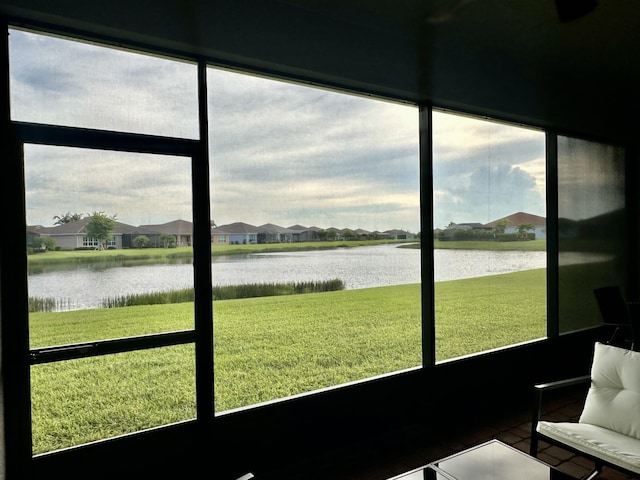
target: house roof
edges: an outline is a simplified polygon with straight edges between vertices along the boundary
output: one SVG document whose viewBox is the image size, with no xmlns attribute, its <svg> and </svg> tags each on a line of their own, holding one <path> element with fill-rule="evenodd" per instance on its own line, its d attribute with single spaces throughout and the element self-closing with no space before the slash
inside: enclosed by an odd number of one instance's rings
<svg viewBox="0 0 640 480">
<path fill-rule="evenodd" d="M 127 234 L 132 235 L 144 235 L 148 236 L 152 235 L 156 235 L 164 232 L 159 232 L 156 230 L 149 229 L 144 227 L 135 227 L 132 231 L 126 232 Z"/>
<path fill-rule="evenodd" d="M 138 228 L 140 228 L 159 233 L 164 234 L 187 235 L 191 235 L 193 232 L 193 226 L 192 222 L 187 221 L 179 219 L 173 221 L 162 224 L 148 225 L 142 225 Z"/>
<path fill-rule="evenodd" d="M 216 227 L 211 230 L 212 234 L 258 234 L 258 227 L 242 222 L 236 222 L 234 223 L 228 224 Z"/>
<path fill-rule="evenodd" d="M 508 220 L 510 225 L 515 226 L 527 224 L 533 225 L 537 227 L 546 227 L 546 221 L 545 217 L 540 216 L 523 212 L 518 212 L 508 216 L 495 220 L 486 224 L 486 226 L 493 227 L 499 222 L 503 220 Z"/>
<path fill-rule="evenodd" d="M 178 235 L 188 235 L 192 234 L 193 226 L 191 222 L 180 220 L 176 220 L 163 224 L 134 226 L 116 221 L 114 227 L 113 233 L 117 234 L 142 235 L 151 235 L 164 233 Z M 90 217 L 86 217 L 81 220 L 51 227 L 38 227 L 36 232 L 46 235 L 73 235 L 84 234 L 86 226 L 90 222 Z"/>
<path fill-rule="evenodd" d="M 81 220 L 51 227 L 42 227 L 39 229 L 39 233 L 47 235 L 67 235 L 84 234 L 86 226 L 92 218 L 90 217 L 86 217 Z M 118 234 L 124 234 L 133 233 L 138 227 L 122 223 L 122 222 L 115 221 L 113 233 Z"/>
<path fill-rule="evenodd" d="M 279 226 L 274 224 L 268 223 L 258 227 L 258 233 L 280 234 L 283 233 L 294 233 L 294 231 L 290 229 Z"/>
</svg>

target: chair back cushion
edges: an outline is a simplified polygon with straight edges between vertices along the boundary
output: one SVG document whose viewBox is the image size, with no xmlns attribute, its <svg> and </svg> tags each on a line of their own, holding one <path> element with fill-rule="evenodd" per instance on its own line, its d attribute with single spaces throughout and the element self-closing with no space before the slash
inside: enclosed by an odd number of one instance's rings
<svg viewBox="0 0 640 480">
<path fill-rule="evenodd" d="M 605 428 L 640 440 L 640 353 L 613 346 L 595 343 L 594 357 L 591 369 L 591 386 L 588 392 L 584 408 L 579 421 L 585 423 Z"/>
</svg>

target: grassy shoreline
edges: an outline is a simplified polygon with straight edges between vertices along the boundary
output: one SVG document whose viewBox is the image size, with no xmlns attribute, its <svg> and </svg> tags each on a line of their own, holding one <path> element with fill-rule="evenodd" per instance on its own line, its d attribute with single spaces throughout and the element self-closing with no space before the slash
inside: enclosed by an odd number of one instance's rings
<svg viewBox="0 0 640 480">
<path fill-rule="evenodd" d="M 434 249 L 455 249 L 478 250 L 505 251 L 546 251 L 546 239 L 535 239 L 537 240 L 510 242 L 478 241 L 444 241 L 434 240 Z"/>
</svg>

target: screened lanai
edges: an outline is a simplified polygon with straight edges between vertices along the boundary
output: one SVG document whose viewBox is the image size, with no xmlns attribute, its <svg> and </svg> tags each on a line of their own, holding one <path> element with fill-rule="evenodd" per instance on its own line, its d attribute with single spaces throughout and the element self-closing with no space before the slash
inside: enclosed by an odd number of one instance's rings
<svg viewBox="0 0 640 480">
<path fill-rule="evenodd" d="M 8 216 L 0 249 L 4 478 L 99 477 L 182 476 L 233 479 L 246 472 L 285 477 L 337 461 L 324 475 L 383 475 L 437 453 L 438 438 L 467 445 L 487 432 L 508 438 L 501 413 L 515 413 L 518 427 L 531 402 L 533 384 L 588 372 L 594 341 L 607 337 L 592 290 L 616 284 L 628 300 L 639 300 L 636 108 L 638 104 L 638 6 L 632 1 L 601 2 L 591 10 L 567 19 L 555 2 L 449 2 L 269 1 L 51 2 L 1 0 L 4 32 L 2 199 Z M 133 279 L 105 275 L 132 267 L 125 258 L 81 274 L 66 256 L 111 254 L 105 237 L 105 252 L 48 250 L 24 241 L 64 218 L 64 213 L 151 227 L 179 219 L 193 224 L 192 245 L 165 245 L 163 270 L 152 270 L 147 290 L 188 289 L 186 301 L 112 309 L 85 302 L 91 290 L 109 298 L 135 295 Z M 523 212 L 547 225 L 518 225 L 490 235 L 522 235 L 542 228 L 545 237 L 532 239 L 523 271 L 505 271 L 505 258 L 459 259 L 461 267 L 482 266 L 483 275 L 455 275 L 440 232 L 464 224 L 485 226 Z M 364 243 L 356 248 L 335 248 L 314 256 L 307 252 L 241 251 L 262 259 L 246 266 L 212 241 L 212 228 L 240 224 L 247 235 L 255 224 L 322 233 L 324 243 L 337 230 Z M 223 284 L 285 281 L 274 261 L 287 262 L 284 272 L 302 271 L 294 281 L 331 281 L 354 269 L 346 252 L 363 252 L 357 259 L 367 281 L 349 280 L 342 291 L 242 300 L 216 298 L 215 289 Z M 72 286 L 60 311 L 35 311 L 30 304 L 65 282 Z M 407 231 L 420 240 L 404 250 L 383 242 L 386 231 Z M 79 231 L 86 245 L 101 246 L 99 230 Z M 119 255 L 149 253 L 140 237 L 137 247 Z M 327 252 L 343 255 L 326 268 Z"/>
</svg>

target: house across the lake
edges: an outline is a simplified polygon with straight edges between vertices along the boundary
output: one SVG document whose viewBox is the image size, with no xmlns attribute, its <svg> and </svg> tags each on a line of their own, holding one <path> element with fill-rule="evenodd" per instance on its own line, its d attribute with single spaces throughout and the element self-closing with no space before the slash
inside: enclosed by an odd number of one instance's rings
<svg viewBox="0 0 640 480">
<path fill-rule="evenodd" d="M 318 241 L 319 237 L 318 233 L 323 229 L 313 226 L 307 227 L 300 225 L 294 225 L 287 228 L 293 232 L 293 242 L 305 242 Z"/>
<path fill-rule="evenodd" d="M 523 225 L 531 225 L 534 227 L 535 239 L 542 239 L 546 238 L 546 219 L 544 217 L 523 212 L 519 212 L 500 218 L 486 224 L 485 227 L 494 228 L 498 223 L 505 221 L 509 223 L 505 230 L 505 233 L 518 233 L 518 226 Z"/>
<path fill-rule="evenodd" d="M 211 228 L 211 245 L 234 245 L 305 242 L 328 240 L 380 239 L 401 240 L 414 240 L 418 235 L 402 230 L 392 230 L 371 232 L 360 229 L 355 230 L 331 228 L 325 229 L 295 225 L 286 228 L 270 223 L 258 227 L 241 221 Z M 193 223 L 180 219 L 161 224 L 151 224 L 135 226 L 116 221 L 111 238 L 106 243 L 107 248 L 112 249 L 135 248 L 135 237 L 144 236 L 148 239 L 148 247 L 166 247 L 166 235 L 173 237 L 175 246 L 191 246 L 193 242 Z M 98 248 L 98 240 L 87 235 L 86 229 L 91 217 L 87 217 L 80 220 L 51 227 L 31 226 L 27 228 L 27 244 L 35 249 L 40 247 L 39 237 L 52 237 L 57 247 L 63 250 L 90 249 Z"/>
<path fill-rule="evenodd" d="M 215 245 L 231 245 L 254 244 L 258 243 L 258 227 L 242 222 L 237 222 L 212 228 L 211 232 L 212 244 Z"/>
<path fill-rule="evenodd" d="M 112 237 L 107 241 L 106 248 L 113 249 L 132 248 L 135 237 L 146 236 L 149 240 L 148 246 L 155 247 L 163 246 L 162 235 L 170 235 L 174 237 L 176 246 L 192 246 L 193 227 L 192 223 L 184 220 L 177 220 L 166 223 L 155 225 L 134 226 L 116 221 L 114 227 Z M 59 248 L 63 250 L 88 249 L 94 249 L 98 247 L 98 240 L 86 234 L 86 227 L 91 218 L 87 216 L 81 220 L 51 227 L 28 227 L 28 238 L 34 245 L 38 243 L 37 236 L 44 237 L 51 237 Z"/>
<path fill-rule="evenodd" d="M 179 219 L 162 224 L 148 225 L 141 225 L 139 228 L 152 232 L 150 237 L 151 243 L 160 245 L 159 237 L 164 234 L 172 235 L 176 240 L 176 246 L 192 246 L 193 230 L 193 226 L 192 222 Z M 157 236 L 158 241 L 155 241 Z"/>
<path fill-rule="evenodd" d="M 258 227 L 258 243 L 264 244 L 265 243 L 293 243 L 295 231 L 269 223 Z"/>
<path fill-rule="evenodd" d="M 463 230 L 485 230 L 489 232 L 502 223 L 506 226 L 504 233 L 518 233 L 518 227 L 521 225 L 531 225 L 536 239 L 542 239 L 546 238 L 546 221 L 545 217 L 540 216 L 523 212 L 518 212 L 508 216 L 500 218 L 485 224 L 476 222 L 458 223 L 451 223 L 444 229 L 434 229 L 434 238 L 448 237 L 452 238 L 456 231 Z"/>
<path fill-rule="evenodd" d="M 211 232 L 213 245 L 228 245 L 305 242 L 328 240 L 334 240 L 338 241 L 362 239 L 416 240 L 417 234 L 402 230 L 392 230 L 371 232 L 361 229 L 354 230 L 331 227 L 324 229 L 315 226 L 307 227 L 300 225 L 294 225 L 287 228 L 270 223 L 259 226 L 254 226 L 241 221 L 212 228 Z"/>
</svg>

